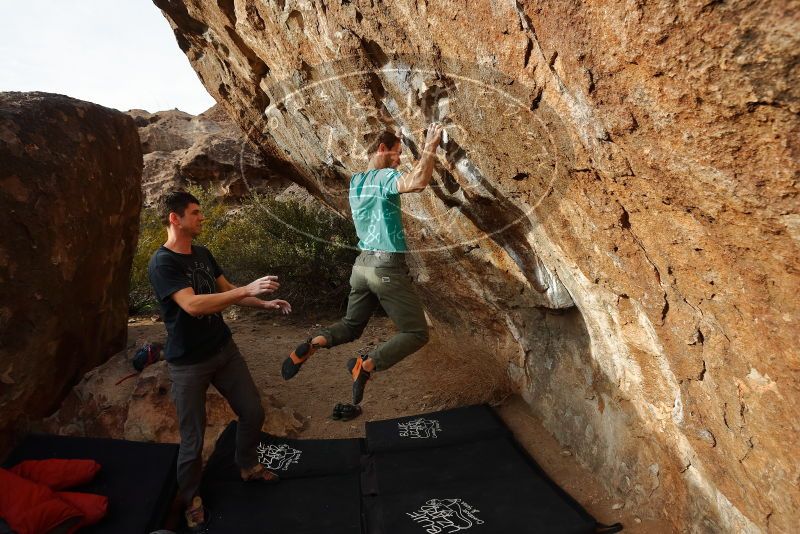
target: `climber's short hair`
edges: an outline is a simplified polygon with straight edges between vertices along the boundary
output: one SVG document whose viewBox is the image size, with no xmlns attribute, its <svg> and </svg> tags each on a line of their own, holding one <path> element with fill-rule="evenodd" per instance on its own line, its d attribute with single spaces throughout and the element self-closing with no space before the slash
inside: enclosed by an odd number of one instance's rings
<svg viewBox="0 0 800 534">
<path fill-rule="evenodd" d="M 182 217 L 189 204 L 194 203 L 200 205 L 199 200 L 193 195 L 184 191 L 171 191 L 163 196 L 159 202 L 159 213 L 163 226 L 169 226 L 169 215 L 173 212 Z"/>
<path fill-rule="evenodd" d="M 382 144 L 391 150 L 401 140 L 393 130 L 384 130 L 375 137 L 369 146 L 367 151 L 369 158 L 378 151 L 380 145 Z"/>
</svg>

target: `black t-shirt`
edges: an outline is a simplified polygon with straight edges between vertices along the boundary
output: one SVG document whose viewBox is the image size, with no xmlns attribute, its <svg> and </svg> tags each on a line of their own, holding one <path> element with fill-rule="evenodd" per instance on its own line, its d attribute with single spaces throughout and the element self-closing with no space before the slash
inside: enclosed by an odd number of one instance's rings
<svg viewBox="0 0 800 534">
<path fill-rule="evenodd" d="M 175 253 L 162 245 L 151 257 L 148 268 L 150 282 L 159 301 L 163 320 L 167 330 L 167 341 L 165 349 L 165 358 L 170 362 L 176 364 L 198 363 L 218 351 L 231 336 L 231 332 L 219 313 L 197 317 L 193 317 L 182 309 L 172 298 L 173 293 L 191 286 L 196 294 L 210 294 L 216 292 L 216 278 L 223 274 L 210 251 L 201 246 L 192 245 L 192 254 Z"/>
</svg>

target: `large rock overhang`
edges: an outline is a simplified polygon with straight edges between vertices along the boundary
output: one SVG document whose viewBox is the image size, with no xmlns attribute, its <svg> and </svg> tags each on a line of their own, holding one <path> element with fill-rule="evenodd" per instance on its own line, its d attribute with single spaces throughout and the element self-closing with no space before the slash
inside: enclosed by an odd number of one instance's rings
<svg viewBox="0 0 800 534">
<path fill-rule="evenodd" d="M 620 2 L 568 7 L 556 2 L 421 3 L 181 1 L 155 0 L 175 30 L 177 41 L 209 91 L 272 163 L 326 204 L 345 214 L 348 175 L 364 167 L 366 137 L 387 125 L 399 129 L 419 148 L 426 123 L 435 118 L 447 122 L 450 143 L 439 152 L 434 187 L 404 200 L 406 226 L 414 249 L 412 271 L 439 332 L 456 332 L 505 366 L 549 430 L 607 479 L 611 490 L 647 515 L 663 514 L 679 528 L 750 531 L 787 528 L 797 520 L 797 452 L 786 445 L 798 439 L 798 302 L 789 288 L 798 287 L 798 87 L 788 81 L 797 77 L 798 23 L 785 1 L 757 7 L 744 3 L 670 6 Z"/>
</svg>

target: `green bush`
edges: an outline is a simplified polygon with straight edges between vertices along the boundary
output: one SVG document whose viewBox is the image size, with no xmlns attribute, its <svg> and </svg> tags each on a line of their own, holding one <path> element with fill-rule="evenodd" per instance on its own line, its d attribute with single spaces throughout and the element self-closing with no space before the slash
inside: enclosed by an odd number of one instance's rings
<svg viewBox="0 0 800 534">
<path fill-rule="evenodd" d="M 129 314 L 140 314 L 149 313 L 157 309 L 157 301 L 153 293 L 148 277 L 147 268 L 150 257 L 166 239 L 166 228 L 161 224 L 156 208 L 143 208 L 140 217 L 139 237 L 136 251 L 133 260 L 129 290 Z"/>
<path fill-rule="evenodd" d="M 204 230 L 195 240 L 211 250 L 229 281 L 241 286 L 261 276 L 271 274 L 278 275 L 281 286 L 280 290 L 268 298 L 281 298 L 289 301 L 295 310 L 302 310 L 311 306 L 328 309 L 342 305 L 349 290 L 348 280 L 352 263 L 357 253 L 354 247 L 357 241 L 352 222 L 330 211 L 312 208 L 295 201 L 279 201 L 260 195 L 252 196 L 233 209 L 215 200 L 207 190 L 192 190 L 200 201 L 205 217 Z M 159 221 L 156 208 L 144 208 L 142 212 L 138 247 L 133 263 L 130 291 L 130 313 L 148 313 L 158 308 L 148 280 L 147 267 L 150 256 L 166 240 L 166 231 Z"/>
</svg>

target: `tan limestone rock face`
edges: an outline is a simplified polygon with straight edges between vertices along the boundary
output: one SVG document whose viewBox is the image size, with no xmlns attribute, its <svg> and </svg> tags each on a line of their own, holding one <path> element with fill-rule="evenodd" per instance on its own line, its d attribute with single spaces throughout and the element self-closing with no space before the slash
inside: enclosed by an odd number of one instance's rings
<svg viewBox="0 0 800 534">
<path fill-rule="evenodd" d="M 558 439 L 607 480 L 610 488 L 626 504 L 683 529 L 699 531 L 789 531 L 800 519 L 799 454 L 793 445 L 800 437 L 799 319 L 800 215 L 798 207 L 799 72 L 800 22 L 797 5 L 781 1 L 764 6 L 746 2 L 656 3 L 612 1 L 569 6 L 562 2 L 275 2 L 155 0 L 208 90 L 255 144 L 321 201 L 347 213 L 347 177 L 367 165 L 363 152 L 372 134 L 387 126 L 401 131 L 410 140 L 400 168 L 408 170 L 430 119 L 444 120 L 450 138 L 437 152 L 434 185 L 421 194 L 403 196 L 405 224 L 413 250 L 412 271 L 433 323 L 485 341 L 485 353 L 501 360 L 534 410 Z"/>
<path fill-rule="evenodd" d="M 0 94 L 0 229 L 0 443 L 0 454 L 4 453 L 19 428 L 52 412 L 82 375 L 124 347 L 127 334 L 127 295 L 131 264 L 137 239 L 141 201 L 140 182 L 142 159 L 136 127 L 130 117 L 111 109 L 59 95 L 9 92 Z"/>
<path fill-rule="evenodd" d="M 168 190 L 185 188 L 191 185 L 199 185 L 210 189 L 218 197 L 228 202 L 234 202 L 253 192 L 272 193 L 283 190 L 293 182 L 271 171 L 266 161 L 247 139 L 239 128 L 217 105 L 204 112 L 196 116 L 177 110 L 160 111 L 155 113 L 139 110 L 131 110 L 127 112 L 136 122 L 141 140 L 144 164 L 142 178 L 142 187 L 146 204 L 152 205 Z"/>
<path fill-rule="evenodd" d="M 130 378 L 126 379 L 133 371 L 132 360 L 136 348 L 132 347 L 112 357 L 109 361 L 87 373 L 69 394 L 60 409 L 43 423 L 45 431 L 63 435 L 101 437 L 163 443 L 179 443 L 180 439 L 175 408 L 171 398 L 169 374 L 166 361 L 159 361 Z M 206 397 L 207 426 L 204 441 L 203 456 L 206 460 L 213 451 L 217 439 L 229 422 L 236 419 L 235 414 L 221 395 L 211 386 Z M 276 436 L 295 436 L 303 427 L 302 418 L 286 407 L 280 406 L 271 396 L 261 398 L 267 419 L 262 430 Z"/>
</svg>

